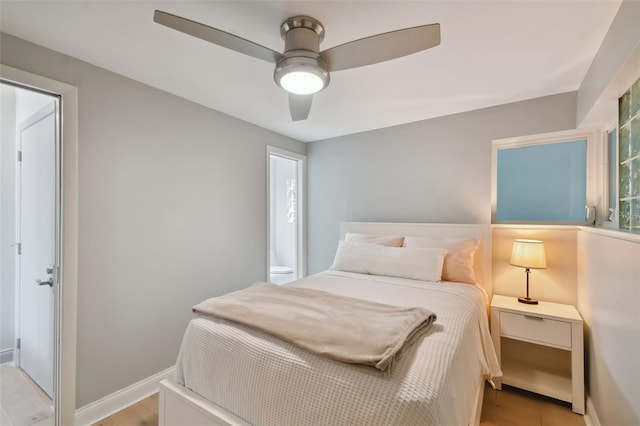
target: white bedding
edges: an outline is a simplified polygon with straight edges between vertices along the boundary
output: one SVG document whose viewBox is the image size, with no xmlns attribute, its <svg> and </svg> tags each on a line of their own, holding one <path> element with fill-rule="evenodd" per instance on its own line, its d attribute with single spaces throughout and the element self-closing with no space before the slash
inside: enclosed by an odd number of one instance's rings
<svg viewBox="0 0 640 426">
<path fill-rule="evenodd" d="M 334 271 L 328 271 L 294 282 L 294 286 L 312 288 L 397 306 L 422 306 L 436 313 L 438 319 L 425 334 L 393 364 L 390 374 L 370 367 L 347 364 L 314 355 L 289 343 L 255 330 L 208 316 L 194 315 L 186 330 L 177 364 L 177 382 L 253 425 L 466 425 L 473 409 L 479 376 L 483 375 L 488 378 L 501 375 L 488 330 L 485 295 L 479 287 L 467 284 L 439 282 L 428 282 Z"/>
</svg>

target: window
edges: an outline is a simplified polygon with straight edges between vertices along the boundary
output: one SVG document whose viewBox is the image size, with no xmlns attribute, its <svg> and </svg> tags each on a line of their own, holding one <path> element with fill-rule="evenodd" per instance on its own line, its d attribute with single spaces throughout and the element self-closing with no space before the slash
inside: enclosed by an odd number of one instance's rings
<svg viewBox="0 0 640 426">
<path fill-rule="evenodd" d="M 594 147 L 597 135 L 593 132 L 570 131 L 493 141 L 492 223 L 590 224 L 595 221 L 595 187 L 593 175 Z"/>
<path fill-rule="evenodd" d="M 607 131 L 606 140 L 606 154 L 607 186 L 607 192 L 606 221 L 615 223 L 617 227 L 617 205 L 618 194 L 617 187 L 618 154 L 617 137 L 617 126 L 615 126 Z"/>
<path fill-rule="evenodd" d="M 619 118 L 618 122 L 619 128 L 619 154 L 618 158 L 619 164 L 618 173 L 619 213 L 619 228 L 634 231 L 640 231 L 640 78 L 632 86 L 619 100 Z"/>
</svg>

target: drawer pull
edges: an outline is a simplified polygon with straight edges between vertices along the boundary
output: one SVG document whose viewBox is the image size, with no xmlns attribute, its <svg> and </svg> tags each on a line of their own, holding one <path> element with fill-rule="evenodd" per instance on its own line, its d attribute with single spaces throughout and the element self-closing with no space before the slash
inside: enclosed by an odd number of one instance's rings
<svg viewBox="0 0 640 426">
<path fill-rule="evenodd" d="M 540 321 L 544 321 L 544 318 L 539 317 L 535 316 L 528 315 L 524 315 L 524 317 L 528 319 Z"/>
</svg>

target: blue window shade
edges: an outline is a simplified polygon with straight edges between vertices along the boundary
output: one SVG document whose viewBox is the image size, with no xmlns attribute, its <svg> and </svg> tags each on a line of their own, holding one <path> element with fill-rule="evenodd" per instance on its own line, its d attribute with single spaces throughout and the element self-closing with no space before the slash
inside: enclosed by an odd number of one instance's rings
<svg viewBox="0 0 640 426">
<path fill-rule="evenodd" d="M 496 222 L 585 222 L 586 189 L 587 145 L 586 139 L 578 141 L 555 143 L 497 150 L 497 191 Z"/>
</svg>

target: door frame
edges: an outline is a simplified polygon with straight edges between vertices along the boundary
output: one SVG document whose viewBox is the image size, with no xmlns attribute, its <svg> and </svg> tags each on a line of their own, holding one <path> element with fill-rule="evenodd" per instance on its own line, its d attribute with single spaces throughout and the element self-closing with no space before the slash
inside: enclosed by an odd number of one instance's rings
<svg viewBox="0 0 640 426">
<path fill-rule="evenodd" d="M 307 255 L 306 244 L 307 239 L 306 228 L 306 165 L 307 157 L 303 155 L 276 147 L 267 145 L 266 148 L 266 168 L 267 218 L 266 227 L 267 228 L 265 281 L 269 281 L 270 259 L 271 219 L 270 206 L 271 199 L 270 178 L 270 156 L 274 155 L 293 160 L 297 162 L 297 177 L 299 181 L 296 188 L 297 192 L 297 215 L 296 250 L 296 269 L 298 278 L 302 278 L 306 276 L 306 259 Z"/>
<path fill-rule="evenodd" d="M 58 291 L 55 303 L 56 333 L 54 391 L 55 425 L 75 425 L 76 361 L 77 296 L 78 255 L 78 95 L 76 87 L 58 81 L 0 64 L 0 79 L 6 83 L 32 90 L 43 92 L 60 98 L 59 108 L 61 124 L 58 129 L 59 134 L 57 151 L 58 155 L 57 174 L 58 187 L 59 237 L 59 269 L 57 277 Z"/>
</svg>

